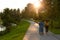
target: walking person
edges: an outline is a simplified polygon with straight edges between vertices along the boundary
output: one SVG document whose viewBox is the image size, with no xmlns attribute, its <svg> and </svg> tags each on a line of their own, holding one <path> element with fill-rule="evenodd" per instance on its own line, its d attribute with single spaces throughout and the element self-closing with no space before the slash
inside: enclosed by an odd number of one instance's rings
<svg viewBox="0 0 60 40">
<path fill-rule="evenodd" d="M 44 34 L 43 31 L 44 23 L 43 19 L 40 23 L 39 21 L 39 34 Z"/>
<path fill-rule="evenodd" d="M 45 20 L 45 27 L 46 35 L 48 33 L 49 27 L 49 20 Z"/>
</svg>

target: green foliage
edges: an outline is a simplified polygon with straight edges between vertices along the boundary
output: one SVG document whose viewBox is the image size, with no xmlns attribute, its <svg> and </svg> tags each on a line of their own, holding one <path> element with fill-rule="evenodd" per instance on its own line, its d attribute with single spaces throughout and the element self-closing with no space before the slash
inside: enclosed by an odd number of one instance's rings
<svg viewBox="0 0 60 40">
<path fill-rule="evenodd" d="M 10 12 L 8 8 L 6 9 L 4 9 L 4 11 L 1 17 L 3 22 L 4 27 L 5 26 L 9 26 L 10 24 L 10 17 L 9 13 L 10 15 L 9 11 Z"/>
<path fill-rule="evenodd" d="M 11 9 L 11 10 L 8 8 L 6 8 L 6 10 L 5 8 L 1 17 L 2 21 L 3 21 L 3 25 L 6 26 L 10 26 L 11 24 L 12 23 L 16 23 L 17 25 L 20 20 L 20 10 L 18 9 L 19 10 L 13 9 L 15 10 Z"/>
<path fill-rule="evenodd" d="M 8 31 L 6 30 L 4 31 L 0 31 L 0 36 L 4 36 L 3 35 L 7 34 Z"/>
<path fill-rule="evenodd" d="M 24 7 L 26 8 L 22 11 L 21 15 L 22 13 L 22 18 L 28 18 L 28 19 L 32 18 L 36 19 L 34 18 L 38 16 L 36 16 L 36 11 L 33 4 L 29 3 L 28 2 L 27 7 Z"/>
<path fill-rule="evenodd" d="M 21 19 L 20 14 L 20 10 L 19 9 L 15 10 L 17 9 L 13 9 L 5 8 L 3 12 L 1 14 L 1 19 L 3 23 L 3 24 L 1 25 L 6 26 L 8 32 L 9 30 L 10 32 L 11 27 L 11 23 L 19 24 L 17 23 L 19 23 Z"/>
<path fill-rule="evenodd" d="M 8 33 L 2 36 L 0 36 L 0 40 L 23 40 L 23 38 L 30 24 L 29 22 L 23 20 L 15 27 L 11 27 L 11 31 Z"/>
</svg>

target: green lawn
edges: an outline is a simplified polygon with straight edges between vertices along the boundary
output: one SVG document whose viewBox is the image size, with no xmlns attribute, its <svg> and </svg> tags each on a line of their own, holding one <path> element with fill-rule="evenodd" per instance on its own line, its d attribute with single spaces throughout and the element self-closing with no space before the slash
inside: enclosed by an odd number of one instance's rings
<svg viewBox="0 0 60 40">
<path fill-rule="evenodd" d="M 60 29 L 58 29 L 54 27 L 49 27 L 49 29 L 52 33 L 56 34 L 60 34 Z"/>
<path fill-rule="evenodd" d="M 59 24 L 60 21 L 53 21 L 53 22 L 50 26 L 49 28 L 51 32 L 53 32 L 55 34 L 60 34 L 60 29 L 56 27 L 60 27 L 60 22 Z M 52 27 L 52 25 L 53 25 L 53 26 Z"/>
<path fill-rule="evenodd" d="M 17 27 L 12 27 L 11 31 L 8 33 L 2 36 L 0 36 L 0 40 L 23 40 L 23 38 L 30 24 L 31 23 L 29 23 L 25 21 L 21 21 Z"/>
<path fill-rule="evenodd" d="M 49 30 L 55 34 L 60 34 L 60 29 L 53 28 L 51 31 L 51 29 Z"/>
</svg>

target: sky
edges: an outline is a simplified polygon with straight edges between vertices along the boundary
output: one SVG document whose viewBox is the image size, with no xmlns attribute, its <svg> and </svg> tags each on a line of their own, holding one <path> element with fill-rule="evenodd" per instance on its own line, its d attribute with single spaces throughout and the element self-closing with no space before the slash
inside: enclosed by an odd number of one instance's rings
<svg viewBox="0 0 60 40">
<path fill-rule="evenodd" d="M 37 7 L 39 6 L 39 4 L 40 3 L 39 0 L 0 0 L 0 11 L 3 11 L 4 8 L 12 8 L 13 10 L 14 8 L 17 9 L 17 8 L 20 8 L 20 10 L 23 10 L 26 6 L 28 3 L 31 3 L 34 4 Z M 41 1 L 41 0 L 40 1 Z"/>
</svg>

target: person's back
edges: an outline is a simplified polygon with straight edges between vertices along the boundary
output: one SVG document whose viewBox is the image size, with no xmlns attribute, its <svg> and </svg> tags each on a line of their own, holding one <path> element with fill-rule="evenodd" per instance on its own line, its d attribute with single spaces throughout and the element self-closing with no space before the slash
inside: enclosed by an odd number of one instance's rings
<svg viewBox="0 0 60 40">
<path fill-rule="evenodd" d="M 44 22 L 41 21 L 39 24 L 39 33 L 40 33 L 44 34 L 43 33 Z"/>
<path fill-rule="evenodd" d="M 45 26 L 49 26 L 49 22 L 45 22 Z"/>
<path fill-rule="evenodd" d="M 40 22 L 39 25 L 42 29 L 44 27 L 44 23 L 42 22 Z"/>
</svg>

